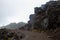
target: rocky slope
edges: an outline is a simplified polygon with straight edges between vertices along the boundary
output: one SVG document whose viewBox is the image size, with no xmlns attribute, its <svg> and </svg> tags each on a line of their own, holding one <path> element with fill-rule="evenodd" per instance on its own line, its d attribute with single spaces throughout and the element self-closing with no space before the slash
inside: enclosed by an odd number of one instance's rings
<svg viewBox="0 0 60 40">
<path fill-rule="evenodd" d="M 0 29 L 0 40 L 60 40 L 60 1 L 52 1 L 48 2 L 40 7 L 36 7 L 35 10 L 35 14 L 30 15 L 29 19 L 30 17 L 30 19 L 26 25 L 18 29 Z"/>
<path fill-rule="evenodd" d="M 41 33 L 28 31 L 22 30 L 7 30 L 9 31 L 5 30 L 7 31 L 3 30 L 3 32 L 1 32 L 0 33 L 1 36 L 0 35 L 0 40 L 49 40 L 49 39 L 46 33 Z M 1 33 L 3 33 L 2 35 Z"/>
<path fill-rule="evenodd" d="M 0 29 L 0 40 L 60 40 L 60 28 L 56 28 L 54 31 L 50 31 L 42 32 L 37 32 L 24 30 L 12 29 L 13 30 L 9 29 Z"/>
<path fill-rule="evenodd" d="M 57 29 L 55 28 L 60 26 L 60 1 L 50 1 L 40 7 L 36 7 L 34 8 L 35 10 L 35 14 L 31 14 L 29 18 L 31 19 L 29 20 L 27 25 L 25 26 L 27 30 L 28 29 L 37 29 L 41 30 L 39 29 L 44 30 Z"/>
</svg>

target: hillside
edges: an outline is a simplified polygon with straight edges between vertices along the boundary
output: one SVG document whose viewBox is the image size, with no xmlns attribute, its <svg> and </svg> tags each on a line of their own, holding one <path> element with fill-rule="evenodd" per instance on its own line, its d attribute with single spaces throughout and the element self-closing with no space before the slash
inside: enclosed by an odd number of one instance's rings
<svg viewBox="0 0 60 40">
<path fill-rule="evenodd" d="M 21 22 L 17 23 L 11 23 L 5 26 L 1 26 L 4 28 L 11 29 L 17 29 L 25 25 L 27 23 Z"/>
</svg>

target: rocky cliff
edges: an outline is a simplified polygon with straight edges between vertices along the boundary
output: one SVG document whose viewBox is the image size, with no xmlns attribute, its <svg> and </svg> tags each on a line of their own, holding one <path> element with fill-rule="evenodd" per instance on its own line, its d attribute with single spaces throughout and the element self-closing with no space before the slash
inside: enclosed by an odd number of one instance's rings
<svg viewBox="0 0 60 40">
<path fill-rule="evenodd" d="M 32 29 L 49 29 L 53 28 L 54 29 L 59 26 L 60 26 L 60 1 L 52 1 L 48 2 L 40 7 L 36 7 L 34 8 L 35 10 L 35 14 L 31 14 L 29 18 L 31 19 L 29 21 L 32 27 Z"/>
</svg>

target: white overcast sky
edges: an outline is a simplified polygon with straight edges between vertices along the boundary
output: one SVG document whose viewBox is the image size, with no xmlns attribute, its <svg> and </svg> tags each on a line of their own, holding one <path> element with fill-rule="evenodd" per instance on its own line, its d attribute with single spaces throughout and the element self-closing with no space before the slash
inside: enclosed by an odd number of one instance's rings
<svg viewBox="0 0 60 40">
<path fill-rule="evenodd" d="M 26 24 L 29 19 L 29 15 L 31 14 L 34 14 L 34 7 L 40 7 L 42 3 L 43 4 L 45 3 L 50 0 L 0 0 L 0 26 L 2 26 L 3 24 L 3 26 L 8 24 L 12 22 L 17 22 L 15 23 L 22 22 L 26 22 Z"/>
</svg>

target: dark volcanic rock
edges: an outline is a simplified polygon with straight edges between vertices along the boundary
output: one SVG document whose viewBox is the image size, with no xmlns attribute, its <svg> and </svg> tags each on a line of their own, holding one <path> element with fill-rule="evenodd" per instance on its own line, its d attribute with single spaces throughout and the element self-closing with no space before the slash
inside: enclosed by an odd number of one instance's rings
<svg viewBox="0 0 60 40">
<path fill-rule="evenodd" d="M 30 15 L 30 22 L 32 27 L 30 28 L 43 29 L 49 29 L 53 28 L 54 29 L 58 26 L 60 25 L 60 20 L 59 22 L 60 18 L 60 1 L 52 1 L 48 2 L 40 7 L 36 7 L 35 10 L 35 14 Z"/>
<path fill-rule="evenodd" d="M 29 18 L 30 20 L 27 22 L 29 23 L 24 26 L 19 29 L 22 29 L 29 30 L 36 29 L 41 30 L 45 30 L 50 29 L 48 30 L 53 29 L 57 29 L 55 28 L 60 26 L 60 1 L 50 1 L 40 7 L 36 7 L 34 8 L 35 14 L 31 14 Z"/>
</svg>

